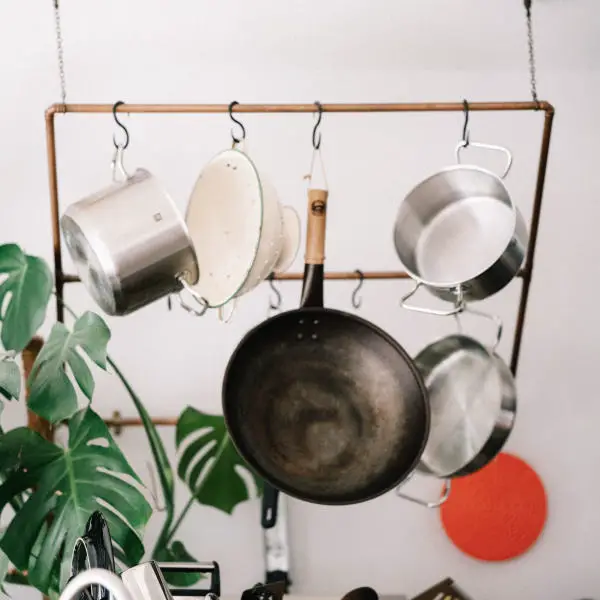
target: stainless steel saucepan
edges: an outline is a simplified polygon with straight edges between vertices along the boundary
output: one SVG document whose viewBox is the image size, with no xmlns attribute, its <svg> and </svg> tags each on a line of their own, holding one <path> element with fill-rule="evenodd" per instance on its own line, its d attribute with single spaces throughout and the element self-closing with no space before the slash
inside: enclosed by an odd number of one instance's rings
<svg viewBox="0 0 600 600">
<path fill-rule="evenodd" d="M 403 305 L 407 308 L 420 309 L 405 302 L 422 285 L 440 299 L 454 302 L 459 295 L 466 301 L 482 300 L 501 290 L 516 276 L 523 262 L 528 242 L 527 228 L 521 213 L 515 205 L 503 181 L 508 173 L 512 163 L 512 154 L 503 147 L 473 142 L 468 146 L 504 153 L 508 162 L 500 176 L 478 166 L 461 164 L 461 152 L 468 144 L 463 140 L 455 149 L 457 164 L 444 169 L 422 181 L 406 197 L 400 206 L 395 225 L 394 240 L 397 253 L 406 270 L 417 284 L 414 290 L 403 298 Z"/>
<path fill-rule="evenodd" d="M 90 294 L 103 311 L 109 315 L 126 315 L 170 294 L 181 290 L 184 285 L 192 285 L 197 282 L 199 274 L 195 251 L 185 223 L 173 201 L 154 176 L 145 169 L 137 169 L 131 176 L 126 172 L 122 160 L 123 148 L 117 147 L 113 164 L 113 183 L 108 187 L 68 207 L 61 219 L 61 226 L 67 248 L 74 262 L 79 276 Z"/>
<path fill-rule="evenodd" d="M 492 347 L 487 347 L 473 338 L 461 333 L 447 336 L 427 346 L 415 358 L 415 363 L 425 382 L 429 397 L 431 418 L 429 436 L 416 471 L 445 480 L 445 489 L 440 499 L 429 502 L 405 493 L 400 486 L 395 490 L 399 496 L 430 508 L 440 506 L 450 496 L 450 479 L 474 473 L 484 467 L 501 451 L 509 436 L 515 422 L 517 398 L 515 381 L 507 365 L 495 352 L 502 333 L 502 324 L 497 317 L 463 307 L 462 311 L 493 319 L 497 325 L 496 340 Z"/>
</svg>

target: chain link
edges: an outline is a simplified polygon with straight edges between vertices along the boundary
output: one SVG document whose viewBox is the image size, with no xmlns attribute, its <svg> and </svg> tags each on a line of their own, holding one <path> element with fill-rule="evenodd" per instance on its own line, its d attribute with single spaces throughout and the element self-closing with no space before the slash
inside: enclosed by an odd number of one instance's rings
<svg viewBox="0 0 600 600">
<path fill-rule="evenodd" d="M 59 0 L 53 0 L 55 20 L 56 39 L 57 53 L 59 72 L 61 95 L 62 104 L 66 104 L 66 80 L 64 64 L 63 39 L 62 36 L 60 15 Z"/>
<path fill-rule="evenodd" d="M 528 50 L 529 56 L 530 83 L 531 87 L 531 95 L 533 100 L 536 104 L 539 103 L 537 92 L 536 69 L 534 43 L 531 10 L 532 0 L 525 0 L 525 4 L 527 23 Z"/>
</svg>

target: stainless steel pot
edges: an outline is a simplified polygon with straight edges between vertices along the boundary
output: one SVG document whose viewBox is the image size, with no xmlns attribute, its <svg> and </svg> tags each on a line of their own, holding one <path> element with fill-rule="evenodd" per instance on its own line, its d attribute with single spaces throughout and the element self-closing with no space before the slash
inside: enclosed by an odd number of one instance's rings
<svg viewBox="0 0 600 600">
<path fill-rule="evenodd" d="M 445 337 L 424 348 L 414 359 L 417 367 L 423 377 L 429 397 L 431 416 L 430 434 L 416 471 L 445 480 L 445 490 L 439 500 L 428 502 L 407 494 L 397 487 L 397 494 L 401 497 L 431 508 L 439 506 L 450 496 L 450 479 L 474 473 L 484 467 L 501 451 L 509 436 L 515 422 L 517 395 L 514 379 L 507 365 L 495 352 L 502 332 L 502 325 L 497 317 L 469 309 L 472 313 L 494 319 L 498 325 L 496 341 L 490 349 L 471 337 L 461 334 L 456 334 Z"/>
<path fill-rule="evenodd" d="M 459 296 L 466 301 L 481 300 L 501 290 L 516 276 L 524 260 L 528 241 L 527 227 L 520 212 L 513 202 L 503 180 L 509 172 L 512 162 L 512 154 L 503 147 L 471 142 L 469 146 L 501 152 L 506 155 L 507 164 L 500 177 L 490 171 L 477 166 L 461 164 L 461 152 L 466 146 L 466 142 L 460 142 L 456 148 L 457 165 L 446 168 L 418 184 L 406 197 L 400 206 L 395 225 L 394 240 L 397 253 L 406 270 L 417 284 L 414 290 L 403 299 L 406 308 L 420 309 L 406 304 L 406 300 L 422 285 L 442 300 L 456 301 Z"/>
<path fill-rule="evenodd" d="M 121 153 L 117 152 L 113 166 L 114 184 L 68 207 L 61 219 L 61 226 L 67 248 L 74 262 L 79 276 L 90 294 L 103 311 L 110 315 L 125 315 L 181 289 L 183 280 L 190 285 L 196 283 L 199 274 L 195 253 L 184 220 L 170 197 L 151 173 L 144 169 L 138 169 L 130 177 L 123 168 Z"/>
</svg>

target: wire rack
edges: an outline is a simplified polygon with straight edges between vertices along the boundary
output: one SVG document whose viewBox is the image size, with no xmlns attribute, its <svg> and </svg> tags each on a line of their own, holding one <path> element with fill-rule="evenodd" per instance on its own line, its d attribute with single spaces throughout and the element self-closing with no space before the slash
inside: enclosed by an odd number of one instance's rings
<svg viewBox="0 0 600 600">
<path fill-rule="evenodd" d="M 550 103 L 543 101 L 533 102 L 493 102 L 469 103 L 468 111 L 521 111 L 540 112 L 544 114 L 536 182 L 530 225 L 529 243 L 523 268 L 520 272 L 521 288 L 510 362 L 511 372 L 516 375 L 518 367 L 534 263 L 552 130 L 554 108 Z M 79 281 L 78 276 L 63 272 L 62 247 L 59 223 L 59 194 L 55 124 L 55 116 L 75 113 L 98 114 L 113 112 L 113 104 L 53 104 L 46 112 L 46 134 L 52 228 L 53 238 L 57 321 L 64 321 L 64 285 Z M 332 113 L 384 113 L 460 112 L 465 109 L 464 103 L 380 103 L 376 104 L 321 104 L 320 111 Z M 126 113 L 184 114 L 228 113 L 230 109 L 228 104 L 120 104 L 115 110 Z M 315 104 L 236 104 L 235 111 L 241 113 L 315 113 Z M 325 278 L 337 280 L 370 279 L 407 279 L 410 275 L 401 271 L 350 271 L 346 272 L 325 272 Z M 134 418 L 122 418 L 117 411 L 112 417 L 104 420 L 118 433 L 122 427 L 141 426 L 141 420 Z M 299 280 L 303 277 L 302 273 L 274 273 L 273 280 Z M 176 425 L 177 417 L 166 416 L 153 418 L 155 425 L 170 426 Z"/>
</svg>

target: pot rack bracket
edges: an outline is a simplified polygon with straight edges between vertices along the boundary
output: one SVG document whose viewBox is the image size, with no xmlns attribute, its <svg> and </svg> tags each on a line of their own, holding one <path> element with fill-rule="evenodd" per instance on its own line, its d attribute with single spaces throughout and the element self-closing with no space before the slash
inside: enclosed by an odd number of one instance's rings
<svg viewBox="0 0 600 600">
<path fill-rule="evenodd" d="M 64 284 L 80 281 L 77 276 L 63 273 L 62 248 L 59 221 L 59 194 L 55 124 L 56 116 L 72 113 L 101 114 L 114 112 L 157 114 L 217 114 L 229 112 L 229 104 L 120 104 L 116 108 L 111 104 L 56 104 L 50 105 L 45 114 L 51 217 L 53 239 L 57 321 L 64 322 Z M 521 289 L 510 363 L 511 372 L 516 376 L 519 360 L 533 270 L 553 123 L 554 107 L 546 101 L 492 102 L 468 103 L 469 111 L 495 112 L 508 111 L 532 111 L 544 114 L 543 126 L 533 206 L 531 217 L 529 241 L 524 266 L 520 271 Z M 379 113 L 462 112 L 465 104 L 461 103 L 412 103 L 320 104 L 320 111 L 331 113 Z M 315 113 L 315 103 L 305 104 L 236 104 L 236 113 Z M 337 280 L 366 279 L 409 279 L 408 273 L 400 271 L 376 271 L 366 272 L 351 271 L 347 272 L 326 272 L 324 278 Z M 142 425 L 140 419 L 122 419 L 116 414 L 106 421 L 109 425 L 117 427 Z M 273 274 L 273 280 L 302 280 L 302 273 Z M 155 423 L 159 425 L 176 425 L 177 418 L 156 418 Z"/>
</svg>

